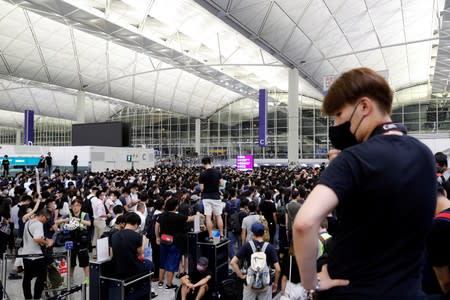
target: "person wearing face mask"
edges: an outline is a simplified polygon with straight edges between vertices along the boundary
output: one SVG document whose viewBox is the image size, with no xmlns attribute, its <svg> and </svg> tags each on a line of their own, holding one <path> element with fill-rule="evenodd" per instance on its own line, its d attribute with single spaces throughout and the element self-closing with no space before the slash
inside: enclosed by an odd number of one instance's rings
<svg viewBox="0 0 450 300">
<path fill-rule="evenodd" d="M 208 266 L 209 260 L 205 257 L 200 257 L 197 261 L 196 268 L 187 275 L 183 276 L 181 279 L 182 286 L 181 289 L 181 300 L 193 299 L 198 300 L 202 299 L 205 295 L 209 288 L 208 285 L 211 281 L 212 275 L 211 271 L 208 270 Z"/>
<path fill-rule="evenodd" d="M 393 94 L 386 80 L 374 71 L 367 68 L 357 68 L 344 73 L 334 82 L 323 101 L 322 108 L 323 114 L 333 117 L 336 125 L 329 128 L 329 138 L 335 149 L 334 158 L 321 175 L 319 183 L 311 192 L 294 220 L 293 235 L 295 254 L 304 287 L 308 292 L 308 299 L 333 299 L 420 299 L 424 297 L 421 287 L 421 259 L 424 253 L 426 237 L 431 227 L 436 197 L 435 160 L 429 148 L 416 139 L 407 135 L 404 126 L 393 123 L 391 119 Z M 318 271 L 316 261 L 317 247 L 317 235 L 321 221 L 332 211 L 336 211 L 337 227 L 329 244 L 327 263 Z"/>
</svg>

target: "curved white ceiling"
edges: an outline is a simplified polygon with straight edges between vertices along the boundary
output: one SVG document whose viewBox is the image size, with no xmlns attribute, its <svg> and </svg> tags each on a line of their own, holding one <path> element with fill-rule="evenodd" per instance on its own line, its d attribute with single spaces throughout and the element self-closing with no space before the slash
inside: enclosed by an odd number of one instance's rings
<svg viewBox="0 0 450 300">
<path fill-rule="evenodd" d="M 438 44 L 439 12 L 443 7 L 443 0 L 349 0 L 343 1 L 321 0 L 47 0 L 0 0 L 0 110 L 21 112 L 25 109 L 33 109 L 39 115 L 75 120 L 77 92 L 81 90 L 86 91 L 86 122 L 103 121 L 125 106 L 144 105 L 198 117 L 208 116 L 229 103 L 244 98 L 255 98 L 258 87 L 274 91 L 287 92 L 287 66 L 299 69 L 299 84 L 301 93 L 313 99 L 321 99 L 323 77 L 337 74 L 354 67 L 367 66 L 377 70 L 388 70 L 389 81 L 396 90 L 415 85 L 414 91 L 397 95 L 398 103 L 429 95 L 434 53 L 438 51 L 432 44 Z"/>
</svg>

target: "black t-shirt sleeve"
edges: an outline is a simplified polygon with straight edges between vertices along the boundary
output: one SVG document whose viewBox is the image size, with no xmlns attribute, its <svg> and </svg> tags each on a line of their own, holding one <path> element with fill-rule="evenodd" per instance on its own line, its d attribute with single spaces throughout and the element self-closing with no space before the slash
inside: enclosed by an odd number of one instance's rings
<svg viewBox="0 0 450 300">
<path fill-rule="evenodd" d="M 450 264 L 450 239 L 448 238 L 450 233 L 450 221 L 441 220 L 435 220 L 430 234 L 427 241 L 427 250 L 430 262 L 433 267 L 441 267 Z"/>
<path fill-rule="evenodd" d="M 354 187 L 358 185 L 358 178 L 361 178 L 360 169 L 357 164 L 355 159 L 353 159 L 353 155 L 347 151 L 343 151 L 335 158 L 325 170 L 321 176 L 319 183 L 329 187 L 335 192 L 340 202 L 350 197 L 352 192 L 354 192 Z"/>
</svg>

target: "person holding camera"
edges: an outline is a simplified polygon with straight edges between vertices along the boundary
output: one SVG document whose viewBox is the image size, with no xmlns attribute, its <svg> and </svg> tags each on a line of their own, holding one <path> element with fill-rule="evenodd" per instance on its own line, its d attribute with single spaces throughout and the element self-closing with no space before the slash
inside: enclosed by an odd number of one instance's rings
<svg viewBox="0 0 450 300">
<path fill-rule="evenodd" d="M 79 267 L 83 269 L 84 275 L 84 283 L 88 283 L 89 279 L 89 255 L 88 251 L 89 241 L 87 229 L 91 224 L 88 213 L 81 211 L 83 200 L 79 197 L 76 198 L 71 201 L 71 212 L 61 220 L 65 223 L 65 227 L 70 233 L 69 241 L 70 239 L 73 243 L 73 248 L 71 251 L 71 272 L 70 276 L 73 277 L 77 258 L 78 258 Z"/>
</svg>

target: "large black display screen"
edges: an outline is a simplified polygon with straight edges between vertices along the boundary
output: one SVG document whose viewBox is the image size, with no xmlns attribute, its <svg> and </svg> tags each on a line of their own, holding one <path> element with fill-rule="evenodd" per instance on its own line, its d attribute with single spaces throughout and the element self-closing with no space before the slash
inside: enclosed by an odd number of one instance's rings
<svg viewBox="0 0 450 300">
<path fill-rule="evenodd" d="M 117 122 L 105 122 L 103 123 L 96 123 L 74 124 L 72 126 L 72 146 L 101 146 L 120 147 L 124 147 L 129 146 L 129 137 L 128 128 L 125 123 Z"/>
</svg>

